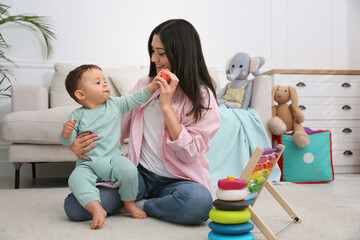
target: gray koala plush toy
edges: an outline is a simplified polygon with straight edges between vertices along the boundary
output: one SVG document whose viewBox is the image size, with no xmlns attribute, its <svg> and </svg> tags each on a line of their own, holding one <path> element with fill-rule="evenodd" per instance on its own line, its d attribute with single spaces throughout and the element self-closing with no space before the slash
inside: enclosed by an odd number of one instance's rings
<svg viewBox="0 0 360 240">
<path fill-rule="evenodd" d="M 222 89 L 221 89 L 217 95 L 218 103 L 223 104 L 228 108 L 237 108 L 247 110 L 249 106 L 251 98 L 252 93 L 252 89 L 253 83 L 247 78 L 251 72 L 255 76 L 260 75 L 260 68 L 264 65 L 265 61 L 264 57 L 250 57 L 247 53 L 239 52 L 227 61 L 226 68 L 226 77 L 230 82 Z"/>
</svg>

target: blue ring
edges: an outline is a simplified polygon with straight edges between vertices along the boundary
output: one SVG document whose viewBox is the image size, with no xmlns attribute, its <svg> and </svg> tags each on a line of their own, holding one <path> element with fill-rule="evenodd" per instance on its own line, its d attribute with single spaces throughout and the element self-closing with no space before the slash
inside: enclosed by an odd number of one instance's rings
<svg viewBox="0 0 360 240">
<path fill-rule="evenodd" d="M 210 233 L 209 231 L 208 238 L 210 240 L 254 240 L 255 238 L 255 237 L 251 232 L 245 233 L 247 234 L 235 235 L 224 235 L 216 233 L 212 231 Z"/>
<path fill-rule="evenodd" d="M 211 221 L 208 225 L 210 229 L 214 232 L 221 234 L 234 235 L 243 234 L 251 231 L 254 227 L 253 223 L 247 222 L 240 224 L 222 224 Z"/>
</svg>

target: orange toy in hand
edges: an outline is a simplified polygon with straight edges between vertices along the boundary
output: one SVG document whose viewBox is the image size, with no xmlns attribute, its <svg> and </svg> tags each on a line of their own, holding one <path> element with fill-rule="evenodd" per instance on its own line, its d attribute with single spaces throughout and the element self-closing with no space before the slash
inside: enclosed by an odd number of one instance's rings
<svg viewBox="0 0 360 240">
<path fill-rule="evenodd" d="M 170 79 L 169 76 L 164 72 L 170 72 L 170 70 L 168 69 L 163 69 L 162 72 L 161 77 L 164 78 L 168 83 Z"/>
</svg>

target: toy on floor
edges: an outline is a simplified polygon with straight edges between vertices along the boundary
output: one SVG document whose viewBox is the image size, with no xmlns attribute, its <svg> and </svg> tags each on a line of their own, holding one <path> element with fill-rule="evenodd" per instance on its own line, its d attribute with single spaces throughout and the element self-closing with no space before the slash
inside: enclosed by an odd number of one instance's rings
<svg viewBox="0 0 360 240">
<path fill-rule="evenodd" d="M 246 188 L 248 184 L 246 180 L 236 179 L 234 177 L 230 176 L 225 179 L 220 179 L 218 182 L 218 188 L 216 192 L 217 199 L 213 203 L 215 208 L 210 211 L 209 216 L 212 221 L 208 224 L 211 230 L 208 235 L 209 240 L 235 239 L 244 240 L 254 240 L 254 235 L 250 232 L 254 227 L 253 223 L 248 222 L 251 216 L 251 215 L 248 209 L 249 203 L 244 199 L 247 195 Z"/>
<path fill-rule="evenodd" d="M 301 124 L 304 120 L 304 116 L 299 107 L 298 106 L 298 95 L 295 88 L 291 86 L 281 86 L 277 85 L 272 88 L 273 99 L 277 104 L 272 106 L 272 118 L 268 121 L 268 125 L 271 131 L 275 135 L 281 135 L 288 131 L 294 131 L 293 138 L 294 143 L 300 148 L 305 147 L 310 144 L 310 139 L 308 135 Z M 286 104 L 291 100 L 291 105 Z"/>
<path fill-rule="evenodd" d="M 257 147 L 251 157 L 248 163 L 239 179 L 235 179 L 235 177 L 227 177 L 227 179 L 220 179 L 218 182 L 218 188 L 216 192 L 217 199 L 213 203 L 215 208 L 210 211 L 209 216 L 212 221 L 208 224 L 212 231 L 208 235 L 209 240 L 246 239 L 254 239 L 254 234 L 250 232 L 254 227 L 253 223 L 248 222 L 250 218 L 267 239 L 274 240 L 278 238 L 255 211 L 253 207 L 260 194 L 264 186 L 280 204 L 293 220 L 290 224 L 295 223 L 300 223 L 302 220 L 268 180 L 269 177 L 274 167 L 277 163 L 285 148 L 283 145 L 280 144 L 273 149 L 269 148 L 262 149 Z M 281 231 L 290 225 L 286 225 Z M 244 190 L 246 193 L 244 198 Z"/>
<path fill-rule="evenodd" d="M 273 197 L 274 197 L 293 220 L 290 224 L 295 223 L 300 223 L 302 220 L 286 201 L 268 180 L 269 177 L 274 167 L 277 163 L 283 152 L 285 148 L 283 145 L 280 144 L 273 149 L 269 148 L 262 149 L 257 147 L 251 157 L 240 178 L 244 180 L 248 180 L 248 194 L 246 198 L 248 200 L 249 204 L 248 210 L 250 211 L 252 221 L 264 235 L 267 239 L 274 240 L 278 238 L 255 211 L 253 207 L 260 195 L 264 187 L 268 190 Z M 281 231 L 288 227 L 290 225 L 286 225 Z"/>
<path fill-rule="evenodd" d="M 243 109 L 247 110 L 249 106 L 252 94 L 252 81 L 247 80 L 251 72 L 255 76 L 259 75 L 260 73 L 259 69 L 264 65 L 265 61 L 264 57 L 250 57 L 247 53 L 241 52 L 236 54 L 231 58 L 227 61 L 226 68 L 226 77 L 230 82 L 222 89 L 221 89 L 217 95 L 219 105 L 224 103 L 227 108 L 236 108 Z"/>
</svg>

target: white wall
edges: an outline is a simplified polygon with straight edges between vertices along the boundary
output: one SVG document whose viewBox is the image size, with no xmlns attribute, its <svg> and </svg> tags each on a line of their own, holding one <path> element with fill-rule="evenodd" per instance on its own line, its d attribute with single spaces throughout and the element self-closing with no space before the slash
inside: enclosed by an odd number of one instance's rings
<svg viewBox="0 0 360 240">
<path fill-rule="evenodd" d="M 205 56 L 208 66 L 219 68 L 222 85 L 226 83 L 225 75 L 222 71 L 228 58 L 237 52 L 244 51 L 253 56 L 264 56 L 266 60 L 263 71 L 275 68 L 338 69 L 360 69 L 360 49 L 357 45 L 360 41 L 360 0 L 256 0 L 229 0 L 225 1 L 209 0 L 188 0 L 176 1 L 144 0 L 132 1 L 110 0 L 68 0 L 56 1 L 40 0 L 14 1 L 2 0 L 4 4 L 13 5 L 9 11 L 12 15 L 28 13 L 50 17 L 56 26 L 58 39 L 53 57 L 49 60 L 44 60 L 44 49 L 39 42 L 41 38 L 22 28 L 14 26 L 0 29 L 4 37 L 11 45 L 12 51 L 9 57 L 17 63 L 20 69 L 13 69 L 18 82 L 39 83 L 47 87 L 52 73 L 52 65 L 56 62 L 77 63 L 93 63 L 104 66 L 144 65 L 149 63 L 147 48 L 148 37 L 153 28 L 163 21 L 172 18 L 183 18 L 191 22 L 197 29 L 201 37 Z M 13 175 L 13 169 L 7 159 L 7 144 L 0 141 L 0 176 Z M 10 111 L 11 99 L 0 97 L 0 120 Z M 25 174 L 29 174 L 29 170 L 24 169 Z"/>
</svg>

